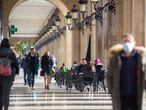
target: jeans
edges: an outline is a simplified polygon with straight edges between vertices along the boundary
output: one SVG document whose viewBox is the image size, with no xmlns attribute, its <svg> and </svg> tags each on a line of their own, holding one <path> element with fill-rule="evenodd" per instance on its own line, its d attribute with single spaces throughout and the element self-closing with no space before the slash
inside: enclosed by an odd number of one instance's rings
<svg viewBox="0 0 146 110">
<path fill-rule="evenodd" d="M 27 79 L 29 87 L 32 87 L 33 89 L 35 81 L 35 77 L 36 73 L 31 71 L 29 73 L 28 71 L 27 78 Z"/>
<path fill-rule="evenodd" d="M 12 79 L 8 78 L 0 78 L 0 110 L 3 110 L 3 108 L 4 106 L 4 110 L 9 110 L 8 109 L 9 103 L 9 97 L 12 84 Z"/>
</svg>

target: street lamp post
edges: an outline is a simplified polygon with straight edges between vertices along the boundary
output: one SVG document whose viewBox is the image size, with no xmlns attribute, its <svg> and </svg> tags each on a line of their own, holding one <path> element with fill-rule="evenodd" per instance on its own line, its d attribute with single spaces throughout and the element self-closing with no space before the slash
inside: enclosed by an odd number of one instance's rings
<svg viewBox="0 0 146 110">
<path fill-rule="evenodd" d="M 91 15 L 88 15 L 87 8 L 88 0 L 79 0 L 79 5 L 80 9 L 75 5 L 73 5 L 73 9 L 72 7 L 71 12 L 68 12 L 66 16 L 65 16 L 67 21 L 67 25 L 69 30 L 76 30 L 74 29 L 80 30 L 84 30 L 85 25 L 86 27 L 90 26 L 92 21 L 95 19 L 97 19 L 95 20 L 101 22 L 102 25 L 103 16 L 102 18 L 103 11 L 104 12 L 111 13 L 115 13 L 116 9 L 115 2 L 116 1 L 112 0 L 104 5 L 103 7 L 99 5 L 100 0 L 91 0 L 91 1 L 94 6 L 94 8 L 95 12 L 91 13 Z M 82 21 L 81 21 L 77 23 L 79 16 L 80 14 L 82 17 Z"/>
</svg>

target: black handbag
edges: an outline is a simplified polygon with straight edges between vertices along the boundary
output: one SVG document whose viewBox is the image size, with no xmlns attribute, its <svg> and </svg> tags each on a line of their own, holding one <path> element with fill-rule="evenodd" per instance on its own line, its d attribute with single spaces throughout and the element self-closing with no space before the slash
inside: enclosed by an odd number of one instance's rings
<svg viewBox="0 0 146 110">
<path fill-rule="evenodd" d="M 40 76 L 44 76 L 45 74 L 45 73 L 42 69 L 40 72 Z"/>
</svg>

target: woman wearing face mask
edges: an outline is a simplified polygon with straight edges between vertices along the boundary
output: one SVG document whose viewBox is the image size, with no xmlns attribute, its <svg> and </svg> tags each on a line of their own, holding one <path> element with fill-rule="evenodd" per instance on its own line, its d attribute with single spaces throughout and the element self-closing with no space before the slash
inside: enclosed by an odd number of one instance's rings
<svg viewBox="0 0 146 110">
<path fill-rule="evenodd" d="M 145 64 L 143 60 L 142 62 L 142 58 L 145 57 L 144 54 L 146 51 L 146 49 L 142 47 L 137 47 L 136 48 L 135 43 L 136 45 L 134 37 L 130 34 L 123 35 L 123 43 L 112 47 L 110 50 L 110 58 L 107 75 L 107 82 L 109 93 L 111 94 L 113 103 L 113 110 L 142 110 L 142 98 L 144 83 L 144 75 L 145 71 L 144 66 Z"/>
</svg>

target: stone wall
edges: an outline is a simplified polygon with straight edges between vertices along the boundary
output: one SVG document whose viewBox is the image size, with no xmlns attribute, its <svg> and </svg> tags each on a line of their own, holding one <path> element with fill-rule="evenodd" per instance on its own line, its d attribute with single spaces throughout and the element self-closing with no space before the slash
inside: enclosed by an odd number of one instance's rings
<svg viewBox="0 0 146 110">
<path fill-rule="evenodd" d="M 117 13 L 116 18 L 116 33 L 117 41 L 121 41 L 121 38 L 122 34 L 127 33 L 131 33 L 136 37 L 137 45 L 145 45 L 145 18 L 146 20 L 145 15 L 145 10 L 146 12 L 145 8 L 146 4 L 145 6 L 145 0 L 116 0 L 117 10 L 116 15 Z"/>
</svg>

